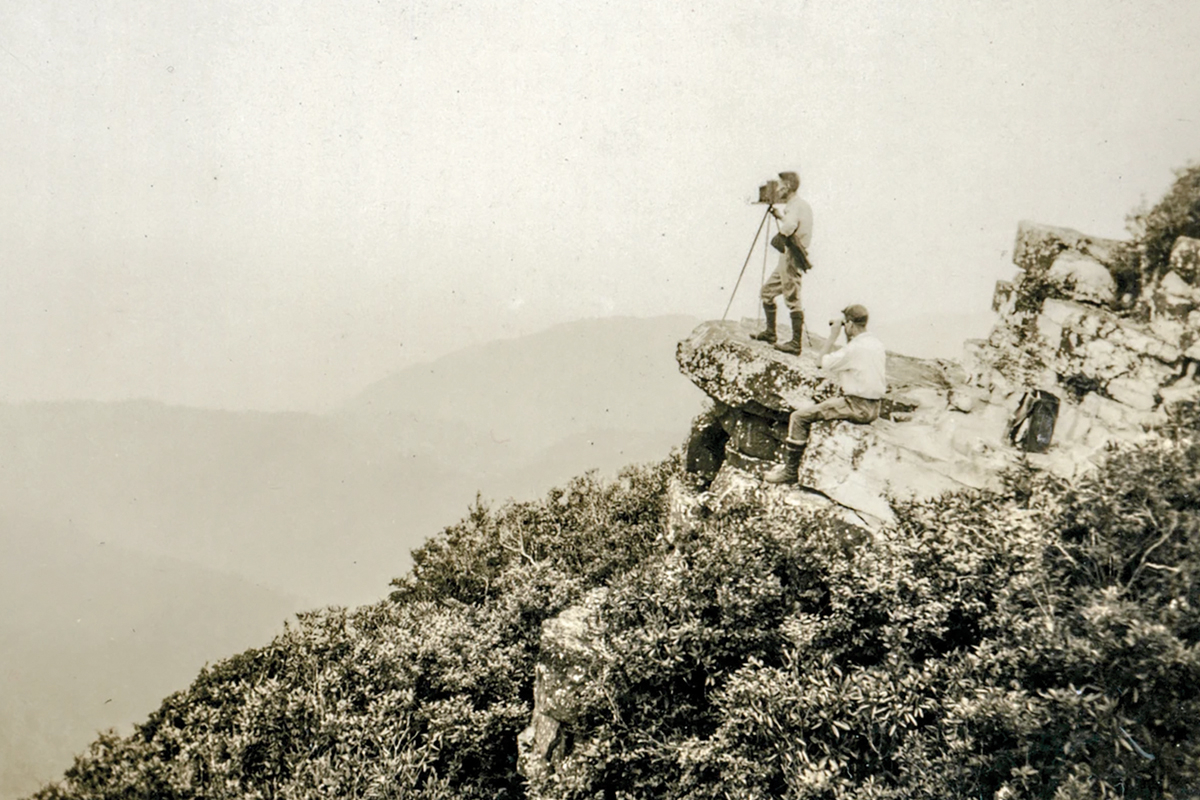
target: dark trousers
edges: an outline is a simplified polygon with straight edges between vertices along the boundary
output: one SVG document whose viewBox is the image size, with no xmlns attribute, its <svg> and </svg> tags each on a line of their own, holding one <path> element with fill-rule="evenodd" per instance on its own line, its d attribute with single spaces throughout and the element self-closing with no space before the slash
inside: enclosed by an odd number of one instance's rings
<svg viewBox="0 0 1200 800">
<path fill-rule="evenodd" d="M 879 417 L 881 400 L 842 395 L 828 399 L 811 407 L 795 410 L 790 414 L 787 441 L 795 445 L 806 445 L 812 423 L 823 420 L 827 421 L 844 420 L 859 424 L 869 424 Z"/>
</svg>

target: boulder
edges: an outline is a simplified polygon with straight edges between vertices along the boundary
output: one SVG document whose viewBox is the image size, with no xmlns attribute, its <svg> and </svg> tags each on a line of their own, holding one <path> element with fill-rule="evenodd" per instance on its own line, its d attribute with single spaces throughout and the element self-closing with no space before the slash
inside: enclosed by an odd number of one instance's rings
<svg viewBox="0 0 1200 800">
<path fill-rule="evenodd" d="M 666 489 L 667 509 L 667 520 L 664 528 L 663 541 L 667 548 L 673 547 L 679 542 L 686 540 L 702 523 L 707 511 L 702 502 L 702 496 L 693 488 L 674 476 L 669 482 Z"/>
<path fill-rule="evenodd" d="M 1055 258 L 1048 269 L 1047 278 L 1058 287 L 1058 291 L 1063 295 L 1080 301 L 1102 305 L 1112 305 L 1117 299 L 1117 285 L 1108 268 L 1094 258 L 1074 251 L 1064 251 Z"/>
<path fill-rule="evenodd" d="M 750 504 L 759 505 L 764 503 L 773 486 L 762 481 L 762 472 L 774 464 L 765 461 L 755 466 L 743 460 L 731 459 L 725 463 L 707 492 L 701 496 L 700 501 L 705 509 L 717 516 L 724 515 L 735 509 Z"/>
<path fill-rule="evenodd" d="M 1016 298 L 1016 283 L 1013 281 L 1001 280 L 995 284 L 992 301 L 992 311 L 998 314 L 1007 314 L 1013 311 Z"/>
<path fill-rule="evenodd" d="M 1158 405 L 1158 383 L 1149 381 L 1123 377 L 1114 379 L 1108 382 L 1105 388 L 1109 396 L 1118 402 L 1140 411 L 1150 411 Z"/>
<path fill-rule="evenodd" d="M 1022 220 L 1018 225 L 1012 261 L 1027 274 L 1045 275 L 1056 260 L 1065 253 L 1087 257 L 1101 265 L 1111 274 L 1126 270 L 1134 251 L 1133 245 L 1127 242 L 1090 236 L 1069 228 L 1048 226 Z"/>
<path fill-rule="evenodd" d="M 1154 288 L 1150 301 L 1156 315 L 1164 316 L 1175 319 L 1186 319 L 1200 304 L 1200 290 L 1185 280 L 1180 273 L 1172 269 L 1160 278 Z"/>
<path fill-rule="evenodd" d="M 1017 279 L 1015 309 L 1019 311 L 1036 311 L 1045 297 L 1056 297 L 1090 303 L 1112 303 L 1114 307 L 1127 308 L 1134 304 L 1140 289 L 1141 276 L 1137 264 L 1137 252 L 1133 243 L 1090 236 L 1068 228 L 1052 227 L 1021 221 L 1015 242 L 1013 261 L 1021 271 Z M 1100 269 L 1109 273 L 1111 284 L 1100 274 Z"/>
<path fill-rule="evenodd" d="M 685 454 L 685 465 L 687 472 L 706 480 L 713 480 L 723 460 L 725 447 L 729 436 L 721 422 L 721 415 L 726 408 L 720 404 L 714 404 L 699 415 L 693 420 Z"/>
<path fill-rule="evenodd" d="M 681 372 L 712 398 L 727 406 L 739 407 L 769 418 L 772 413 L 785 415 L 799 406 L 822 400 L 834 393 L 837 389 L 823 378 L 809 347 L 798 358 L 775 350 L 773 346 L 750 338 L 752 331 L 738 322 L 713 321 L 703 323 L 678 345 L 676 356 Z"/>
<path fill-rule="evenodd" d="M 598 614 L 607 590 L 603 588 L 591 591 L 582 602 L 543 622 L 534 680 L 534 705 L 529 726 L 518 736 L 518 771 L 533 783 L 545 780 L 571 751 L 575 725 L 593 700 L 590 688 L 595 685 L 601 663 Z"/>
<path fill-rule="evenodd" d="M 1041 341 L 1006 341 L 1004 347 L 1036 355 L 1059 374 L 1083 374 L 1105 380 L 1124 374 L 1146 359 L 1153 359 L 1163 364 L 1173 364 L 1181 355 L 1178 345 L 1164 338 L 1183 329 L 1139 322 L 1104 309 L 1059 299 L 1047 299 L 1034 320 Z"/>
<path fill-rule="evenodd" d="M 814 424 L 800 469 L 799 484 L 822 494 L 842 506 L 853 509 L 869 519 L 890 522 L 894 516 L 888 498 L 889 479 L 900 460 L 895 449 L 881 444 L 872 426 L 838 422 Z"/>
</svg>

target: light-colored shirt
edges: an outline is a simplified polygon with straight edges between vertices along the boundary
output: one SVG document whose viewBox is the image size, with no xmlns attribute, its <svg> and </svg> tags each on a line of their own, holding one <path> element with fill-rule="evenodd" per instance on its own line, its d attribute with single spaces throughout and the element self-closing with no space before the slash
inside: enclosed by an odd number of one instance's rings
<svg viewBox="0 0 1200 800">
<path fill-rule="evenodd" d="M 844 394 L 867 399 L 881 399 L 887 390 L 886 373 L 886 351 L 882 343 L 871 333 L 863 332 L 852 339 L 843 347 L 823 357 L 821 363 L 822 369 L 839 383 Z"/>
<path fill-rule="evenodd" d="M 793 194 L 784 207 L 783 211 L 778 220 L 778 230 L 787 237 L 795 233 L 795 240 L 807 251 L 811 240 L 813 225 L 813 213 L 810 205 L 797 194 Z"/>
</svg>

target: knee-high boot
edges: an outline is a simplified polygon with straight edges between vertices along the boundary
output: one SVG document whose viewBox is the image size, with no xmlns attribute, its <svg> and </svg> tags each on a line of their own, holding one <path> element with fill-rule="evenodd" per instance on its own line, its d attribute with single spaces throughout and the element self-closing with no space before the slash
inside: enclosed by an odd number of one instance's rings
<svg viewBox="0 0 1200 800">
<path fill-rule="evenodd" d="M 784 442 L 783 448 L 784 461 L 765 473 L 763 477 L 764 481 L 775 484 L 794 483 L 798 482 L 798 475 L 801 458 L 805 449 L 804 445 L 798 445 L 791 442 Z"/>
<path fill-rule="evenodd" d="M 771 343 L 775 342 L 777 337 L 775 328 L 776 324 L 776 306 L 772 304 L 764 303 L 763 306 L 766 318 L 766 326 L 764 330 L 752 337 L 755 340 Z"/>
<path fill-rule="evenodd" d="M 802 342 L 804 313 L 801 311 L 791 311 L 792 336 L 791 340 L 776 345 L 776 349 L 794 355 L 799 355 L 802 349 Z"/>
</svg>

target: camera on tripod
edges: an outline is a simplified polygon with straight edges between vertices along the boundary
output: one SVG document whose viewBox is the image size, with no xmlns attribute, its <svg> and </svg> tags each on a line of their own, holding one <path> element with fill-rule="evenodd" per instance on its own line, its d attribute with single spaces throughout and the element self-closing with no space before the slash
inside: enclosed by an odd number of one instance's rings
<svg viewBox="0 0 1200 800">
<path fill-rule="evenodd" d="M 759 194 L 757 204 L 780 204 L 785 202 L 786 187 L 781 186 L 781 181 L 772 179 L 760 186 L 758 190 Z"/>
</svg>

